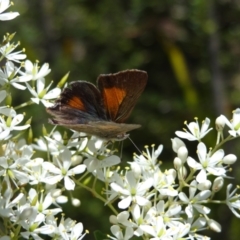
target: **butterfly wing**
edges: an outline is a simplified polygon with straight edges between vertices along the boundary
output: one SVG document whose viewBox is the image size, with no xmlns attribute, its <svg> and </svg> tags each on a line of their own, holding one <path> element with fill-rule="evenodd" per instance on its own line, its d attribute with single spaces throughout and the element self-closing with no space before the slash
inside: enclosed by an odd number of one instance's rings
<svg viewBox="0 0 240 240">
<path fill-rule="evenodd" d="M 101 94 L 106 111 L 107 117 L 111 120 L 117 123 L 121 123 L 125 122 L 130 115 L 139 97 L 143 91 L 146 85 L 147 81 L 147 74 L 145 71 L 135 70 L 128 70 L 113 74 L 103 74 L 99 76 L 97 80 L 97 84 Z"/>
<path fill-rule="evenodd" d="M 74 130 L 79 132 L 83 132 L 87 134 L 92 135 L 99 137 L 103 139 L 120 140 L 126 139 L 125 138 L 129 135 L 125 133 L 140 127 L 140 125 L 136 124 L 129 124 L 117 123 L 109 121 L 89 121 L 88 123 L 84 124 L 78 124 L 66 122 L 64 122 L 63 126 Z M 50 123 L 54 124 L 58 124 L 56 120 L 51 118 Z M 59 125 L 63 125 L 61 124 L 59 124 Z"/>
<path fill-rule="evenodd" d="M 65 88 L 61 94 L 59 99 L 58 99 L 53 107 L 47 108 L 47 112 L 54 116 L 52 123 L 64 126 L 74 124 L 85 124 L 91 121 L 102 121 L 107 119 L 102 100 L 99 90 L 92 84 L 88 82 L 82 81 L 77 81 L 72 83 L 71 83 L 70 87 Z"/>
</svg>

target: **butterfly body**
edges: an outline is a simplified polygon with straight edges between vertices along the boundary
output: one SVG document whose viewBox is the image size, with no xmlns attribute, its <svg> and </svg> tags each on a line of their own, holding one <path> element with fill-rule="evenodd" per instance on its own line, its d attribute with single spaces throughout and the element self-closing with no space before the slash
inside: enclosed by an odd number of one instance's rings
<svg viewBox="0 0 240 240">
<path fill-rule="evenodd" d="M 54 116 L 54 119 L 50 119 L 50 123 L 67 127 L 71 129 L 100 137 L 106 139 L 116 139 L 120 140 L 125 139 L 128 135 L 125 133 L 141 126 L 137 124 L 128 124 L 124 123 L 132 111 L 138 98 L 144 89 L 147 82 L 147 73 L 139 70 L 128 70 L 113 74 L 101 74 L 97 80 L 97 87 L 91 83 L 84 81 L 78 81 L 71 83 L 70 87 L 64 89 L 54 106 L 47 109 L 47 112 Z"/>
</svg>

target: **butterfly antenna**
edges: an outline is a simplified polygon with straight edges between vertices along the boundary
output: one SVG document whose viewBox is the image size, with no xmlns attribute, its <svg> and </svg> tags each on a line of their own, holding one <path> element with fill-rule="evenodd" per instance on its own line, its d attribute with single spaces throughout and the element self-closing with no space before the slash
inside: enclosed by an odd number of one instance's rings
<svg viewBox="0 0 240 240">
<path fill-rule="evenodd" d="M 137 150 L 142 156 L 142 152 L 140 150 L 130 137 L 128 135 L 128 138 Z"/>
</svg>

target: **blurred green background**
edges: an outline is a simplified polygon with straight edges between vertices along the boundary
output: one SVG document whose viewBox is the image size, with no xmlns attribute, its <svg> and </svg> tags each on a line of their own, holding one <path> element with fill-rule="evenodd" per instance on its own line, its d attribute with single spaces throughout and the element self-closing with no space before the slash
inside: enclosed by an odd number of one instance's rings
<svg viewBox="0 0 240 240">
<path fill-rule="evenodd" d="M 50 0 L 17 0 L 11 10 L 20 12 L 20 16 L 14 20 L 1 25 L 1 34 L 8 32 L 17 32 L 15 41 L 20 40 L 30 60 L 38 59 L 41 64 L 48 62 L 52 70 L 49 80 L 53 79 L 57 83 L 62 76 L 70 71 L 69 80 L 86 80 L 95 83 L 98 75 L 104 73 L 113 73 L 121 70 L 137 68 L 147 71 L 149 76 L 148 84 L 128 122 L 141 124 L 142 128 L 131 133 L 131 138 L 141 150 L 145 144 L 164 144 L 164 151 L 161 156 L 163 163 L 163 170 L 172 166 L 172 161 L 175 155 L 172 151 L 170 138 L 175 137 L 175 131 L 181 129 L 185 120 L 189 122 L 197 116 L 200 122 L 207 116 L 213 120 L 211 124 L 214 128 L 214 119 L 222 113 L 231 118 L 231 111 L 239 106 L 240 100 L 240 1 L 222 0 L 190 0 L 151 0 L 147 1 L 137 0 Z M 78 193 L 83 205 L 77 209 L 67 206 L 66 211 L 71 213 L 71 217 L 83 222 L 85 227 L 91 231 L 87 239 L 93 239 L 92 232 L 97 229 L 108 232 L 109 226 L 106 216 L 107 207 L 102 206 L 101 202 L 95 200 L 86 191 L 82 191 Z M 227 239 L 232 240 L 239 239 L 240 233 L 240 220 L 235 218 L 225 206 L 215 206 L 213 218 L 218 220 L 224 228 L 221 235 L 211 232 L 205 232 L 211 235 L 212 239 Z M 42 124 L 47 124 L 47 116 L 38 113 L 39 109 L 33 108 L 33 113 L 43 117 L 33 120 L 36 126 L 35 134 L 40 135 Z M 126 139 L 123 147 L 126 158 L 130 160 L 135 147 Z M 235 140 L 226 146 L 226 153 L 233 151 L 240 155 L 239 141 Z M 216 135 L 213 131 L 211 136 L 207 137 L 206 142 L 210 148 L 215 141 Z M 239 181 L 239 164 L 235 163 L 233 171 L 236 177 L 236 185 Z M 190 153 L 195 157 L 197 143 L 188 144 Z M 220 198 L 225 199 L 225 192 Z"/>
</svg>

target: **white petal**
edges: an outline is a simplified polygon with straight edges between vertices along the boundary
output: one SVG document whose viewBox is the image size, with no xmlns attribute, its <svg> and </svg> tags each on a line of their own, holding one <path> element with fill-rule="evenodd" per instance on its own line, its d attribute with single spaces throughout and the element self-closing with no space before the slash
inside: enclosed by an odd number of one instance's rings
<svg viewBox="0 0 240 240">
<path fill-rule="evenodd" d="M 206 172 L 203 168 L 198 174 L 196 178 L 196 180 L 200 183 L 204 182 L 208 179 L 207 178 Z"/>
<path fill-rule="evenodd" d="M 55 88 L 51 90 L 44 96 L 44 99 L 52 99 L 56 98 L 60 95 L 61 91 L 61 89 L 59 88 Z"/>
<path fill-rule="evenodd" d="M 17 89 L 21 90 L 25 90 L 26 88 L 26 87 L 22 85 L 15 82 L 16 83 L 11 83 L 11 85 Z"/>
<path fill-rule="evenodd" d="M 178 131 L 175 132 L 175 133 L 178 137 L 182 138 L 187 139 L 190 141 L 194 141 L 198 139 L 197 138 L 188 132 Z"/>
<path fill-rule="evenodd" d="M 8 12 L 10 13 L 6 13 L 0 14 L 0 20 L 2 21 L 11 20 L 17 17 L 18 15 L 19 17 L 19 13 L 17 12 Z"/>
<path fill-rule="evenodd" d="M 45 84 L 45 79 L 43 78 L 39 78 L 37 81 L 37 93 L 40 94 L 38 93 L 42 92 L 43 88 L 44 90 Z"/>
<path fill-rule="evenodd" d="M 132 200 L 132 198 L 133 197 L 129 196 L 125 198 L 118 203 L 118 207 L 121 209 L 125 209 L 125 208 L 129 207 Z"/>
<path fill-rule="evenodd" d="M 67 190 L 74 190 L 75 186 L 75 182 L 67 176 L 65 177 L 64 178 L 64 185 Z"/>
<path fill-rule="evenodd" d="M 135 199 L 136 199 L 136 203 L 140 205 L 140 206 L 144 206 L 148 204 L 149 202 L 150 201 L 145 198 L 141 196 L 136 196 Z"/>
<path fill-rule="evenodd" d="M 188 165 L 192 168 L 195 169 L 201 169 L 202 167 L 203 166 L 191 157 L 188 157 L 187 160 Z"/>
<path fill-rule="evenodd" d="M 79 165 L 73 168 L 68 171 L 69 175 L 72 175 L 79 174 L 85 171 L 86 167 L 87 166 L 82 164 L 80 165 Z"/>
<path fill-rule="evenodd" d="M 201 163 L 204 162 L 205 162 L 207 154 L 207 149 L 204 143 L 200 142 L 197 147 L 197 152 L 199 159 Z"/>
<path fill-rule="evenodd" d="M 182 192 L 180 192 L 178 196 L 180 199 L 181 200 L 186 203 L 190 202 L 189 201 L 189 200 L 186 194 Z"/>
<path fill-rule="evenodd" d="M 31 61 L 30 60 L 26 60 L 24 65 L 26 72 L 32 72 L 33 69 L 33 65 Z"/>
</svg>

